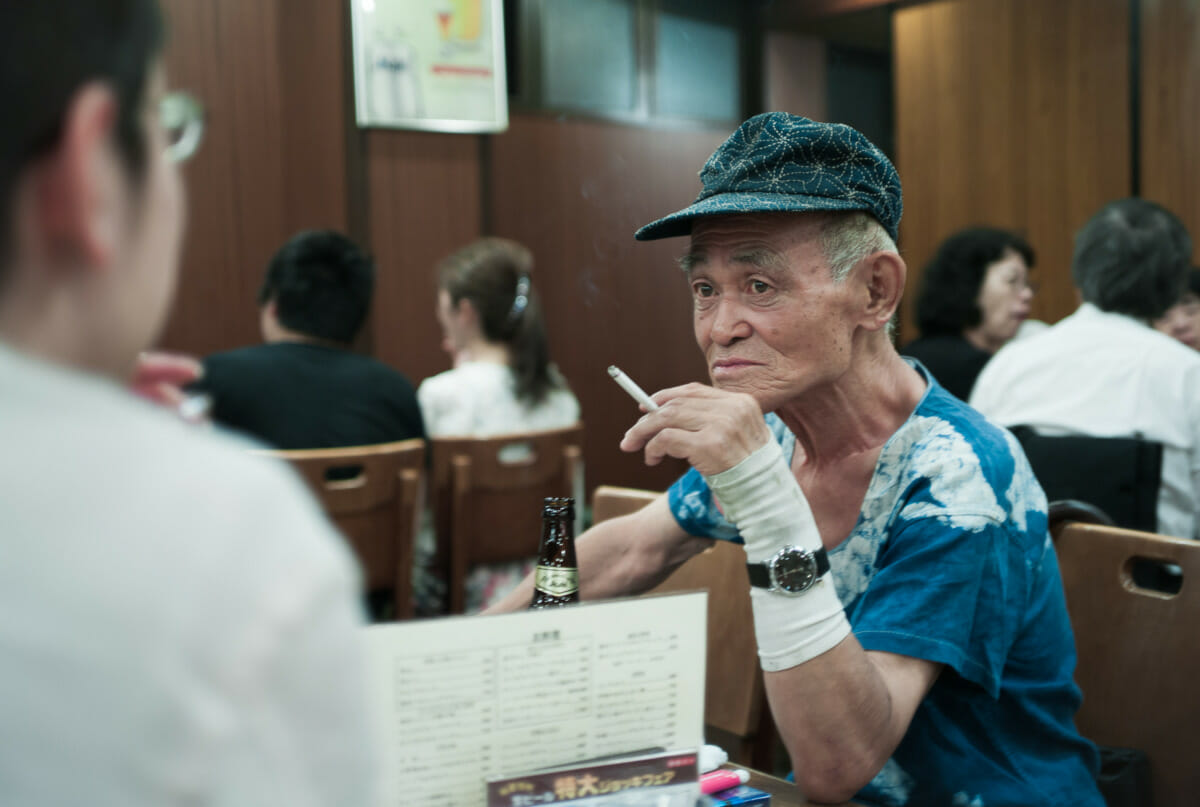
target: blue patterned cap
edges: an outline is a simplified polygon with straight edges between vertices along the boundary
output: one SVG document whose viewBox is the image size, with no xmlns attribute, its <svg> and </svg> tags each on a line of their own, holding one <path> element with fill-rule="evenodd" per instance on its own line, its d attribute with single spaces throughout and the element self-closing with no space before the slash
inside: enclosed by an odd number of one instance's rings
<svg viewBox="0 0 1200 807">
<path fill-rule="evenodd" d="M 693 205 L 642 227 L 634 236 L 639 240 L 652 240 L 689 234 L 695 218 L 714 215 L 745 213 L 867 210 L 895 240 L 902 211 L 901 185 L 896 170 L 886 156 L 861 133 L 847 125 L 819 122 L 781 112 L 762 113 L 747 120 L 712 154 L 699 174 L 703 188 Z"/>
</svg>

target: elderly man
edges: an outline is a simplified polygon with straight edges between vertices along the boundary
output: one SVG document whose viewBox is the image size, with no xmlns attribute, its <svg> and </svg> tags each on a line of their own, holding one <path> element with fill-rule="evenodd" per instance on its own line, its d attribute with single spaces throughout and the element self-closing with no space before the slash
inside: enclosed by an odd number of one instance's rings
<svg viewBox="0 0 1200 807">
<path fill-rule="evenodd" d="M 1200 538 L 1200 355 L 1151 326 L 1184 296 L 1191 267 L 1192 240 L 1177 216 L 1153 202 L 1132 198 L 1107 203 L 1077 232 L 1071 274 L 1083 302 L 1073 314 L 1029 340 L 1015 342 L 1000 351 L 982 372 L 970 399 L 972 406 L 1004 426 L 1027 425 L 1043 433 L 1109 437 L 1137 436 L 1163 444 L 1156 514 L 1158 532 L 1184 538 Z"/>
<path fill-rule="evenodd" d="M 0 3 L 0 106 L 7 112 L 0 136 L 0 380 L 0 441 L 8 458 L 0 476 L 0 805 L 370 805 L 374 775 L 362 682 L 356 571 L 349 553 L 297 478 L 275 464 L 249 456 L 245 444 L 188 426 L 170 411 L 138 399 L 125 386 L 139 352 L 158 337 L 174 288 L 186 209 L 178 165 L 199 142 L 199 104 L 167 89 L 161 58 L 163 22 L 155 0 L 41 0 Z"/>
<path fill-rule="evenodd" d="M 691 234 L 682 266 L 693 297 L 695 335 L 707 361 L 713 386 L 691 384 L 654 393 L 659 410 L 645 414 L 624 436 L 621 449 L 642 452 L 651 465 L 668 456 L 686 459 L 693 469 L 643 512 L 597 525 L 577 542 L 583 596 L 605 597 L 648 589 L 716 537 L 745 542 L 757 636 L 770 704 L 802 790 L 809 799 L 883 805 L 1102 804 L 1094 783 L 1095 750 L 1072 726 L 1080 695 L 1072 680 L 1074 649 L 1055 557 L 1047 532 L 1045 501 L 1016 442 L 938 386 L 924 370 L 899 357 L 887 329 L 903 289 L 906 267 L 893 246 L 902 205 L 899 181 L 886 156 L 851 128 L 772 112 L 746 121 L 713 155 L 700 173 L 704 188 L 694 205 L 639 230 L 640 240 Z M 528 580 L 504 605 L 515 608 L 530 596 Z"/>
</svg>

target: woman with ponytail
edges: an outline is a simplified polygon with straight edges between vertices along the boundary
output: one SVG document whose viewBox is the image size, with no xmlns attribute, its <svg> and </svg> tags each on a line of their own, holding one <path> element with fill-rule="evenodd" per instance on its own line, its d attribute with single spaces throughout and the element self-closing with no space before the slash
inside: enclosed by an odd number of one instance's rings
<svg viewBox="0 0 1200 807">
<path fill-rule="evenodd" d="M 443 348 L 450 354 L 454 368 L 422 381 L 417 393 L 427 432 L 431 437 L 458 436 L 484 437 L 507 433 L 555 429 L 569 426 L 580 420 L 580 405 L 563 377 L 550 362 L 545 328 L 532 269 L 534 264 L 529 250 L 514 241 L 487 237 L 466 246 L 445 259 L 438 268 L 437 316 L 443 331 Z M 526 575 L 535 561 L 531 557 L 527 563 L 484 565 L 470 571 L 467 581 L 467 611 L 477 610 L 502 597 Z M 418 540 L 415 585 L 419 613 L 439 613 L 444 595 L 444 583 L 431 571 L 435 542 L 430 528 Z"/>
<path fill-rule="evenodd" d="M 532 254 L 513 240 L 486 238 L 470 244 L 447 258 L 439 265 L 437 315 L 443 330 L 443 347 L 451 356 L 454 368 L 424 380 L 417 392 L 428 433 L 432 436 L 489 436 L 501 433 L 562 428 L 579 420 L 580 406 L 562 376 L 550 362 L 544 323 L 532 272 Z"/>
</svg>

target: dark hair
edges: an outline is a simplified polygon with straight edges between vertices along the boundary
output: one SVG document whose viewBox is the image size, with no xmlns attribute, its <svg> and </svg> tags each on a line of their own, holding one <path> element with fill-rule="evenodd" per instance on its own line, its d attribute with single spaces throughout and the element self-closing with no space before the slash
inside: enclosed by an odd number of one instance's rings
<svg viewBox="0 0 1200 807">
<path fill-rule="evenodd" d="M 1161 316 L 1182 297 L 1191 265 L 1192 241 L 1185 227 L 1175 215 L 1158 204 L 1137 198 L 1128 198 L 1108 203 L 1076 233 L 1071 275 L 1084 301 L 1095 305 L 1101 309 L 1149 321 Z"/>
<path fill-rule="evenodd" d="M 963 331 L 978 326 L 983 319 L 977 300 L 989 266 L 1002 259 L 1007 251 L 1011 250 L 1021 256 L 1029 267 L 1034 267 L 1035 257 L 1033 249 L 1023 238 L 1012 232 L 996 228 L 978 227 L 959 231 L 942 242 L 934 256 L 924 268 L 916 308 L 917 324 L 922 335 L 961 335 Z"/>
<path fill-rule="evenodd" d="M 162 46 L 165 26 L 157 0 L 10 0 L 0 4 L 0 109 L 7 110 L 0 132 L 0 257 L 7 261 L 12 246 L 15 185 L 25 168 L 53 148 L 61 137 L 66 110 L 74 94 L 89 81 L 101 81 L 113 88 L 118 104 L 114 138 L 131 177 L 140 179 L 146 165 L 146 143 L 140 114 L 149 69 Z"/>
<path fill-rule="evenodd" d="M 484 238 L 457 251 L 442 261 L 438 268 L 438 286 L 449 294 L 452 305 L 457 306 L 462 299 L 469 300 L 478 315 L 485 340 L 507 344 L 511 352 L 511 368 L 514 376 L 517 398 L 529 404 L 540 403 L 555 383 L 551 375 L 547 337 L 538 296 L 532 284 L 533 257 L 529 250 L 516 242 L 499 238 Z"/>
<path fill-rule="evenodd" d="M 1190 293 L 1200 298 L 1200 267 L 1193 267 L 1188 271 L 1185 293 Z"/>
<path fill-rule="evenodd" d="M 345 344 L 353 343 L 370 309 L 374 280 L 374 263 L 351 239 L 335 231 L 303 231 L 292 237 L 271 259 L 258 298 L 260 306 L 274 300 L 277 319 L 287 329 L 318 339 Z"/>
</svg>

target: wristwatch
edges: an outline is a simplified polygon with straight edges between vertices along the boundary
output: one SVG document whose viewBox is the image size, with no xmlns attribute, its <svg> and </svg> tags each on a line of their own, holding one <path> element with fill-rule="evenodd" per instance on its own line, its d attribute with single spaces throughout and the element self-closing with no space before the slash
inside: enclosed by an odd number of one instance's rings
<svg viewBox="0 0 1200 807">
<path fill-rule="evenodd" d="M 756 587 L 768 589 L 788 596 L 797 596 L 809 590 L 830 568 L 828 556 L 824 547 L 812 550 L 786 545 L 764 563 L 748 563 L 747 568 L 751 585 Z"/>
</svg>

